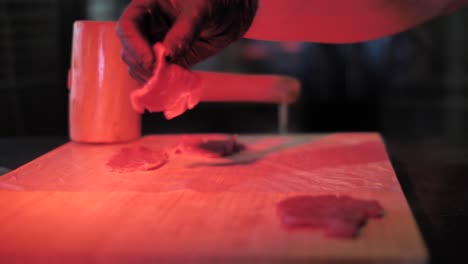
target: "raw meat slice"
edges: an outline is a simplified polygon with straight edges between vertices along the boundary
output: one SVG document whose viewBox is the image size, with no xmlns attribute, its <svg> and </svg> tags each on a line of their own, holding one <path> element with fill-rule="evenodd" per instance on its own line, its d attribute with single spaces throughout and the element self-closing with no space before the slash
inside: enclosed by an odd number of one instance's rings
<svg viewBox="0 0 468 264">
<path fill-rule="evenodd" d="M 368 218 L 377 218 L 383 216 L 384 210 L 377 201 L 372 200 L 368 201 L 355 199 L 347 196 L 322 195 L 324 196 L 298 196 L 286 199 L 278 203 L 277 207 L 277 211 L 283 226 L 290 229 L 297 228 L 319 228 L 324 229 L 326 237 L 343 238 L 353 238 L 357 236 L 361 227 L 365 224 Z"/>
<path fill-rule="evenodd" d="M 145 171 L 154 170 L 160 168 L 168 162 L 168 155 L 164 152 L 156 152 L 144 147 L 140 146 L 141 147 L 125 147 L 115 154 L 110 158 L 106 165 L 110 167 L 112 172 L 127 173 L 125 172 Z"/>
<path fill-rule="evenodd" d="M 185 111 L 193 109 L 200 101 L 202 86 L 201 78 L 196 74 L 175 64 L 167 62 L 165 56 L 165 47 L 158 42 L 154 47 L 156 62 L 153 75 L 147 83 L 140 89 L 134 91 L 131 95 L 131 103 L 136 112 L 143 113 L 145 109 L 151 112 L 164 112 L 166 119 L 171 119 L 184 113 Z"/>
<path fill-rule="evenodd" d="M 181 142 L 176 147 L 174 151 L 175 154 L 182 154 L 195 155 L 214 158 L 230 156 L 246 149 L 245 145 L 237 141 L 237 136 L 227 136 L 219 137 L 221 136 L 209 137 L 189 137 L 183 138 Z"/>
</svg>

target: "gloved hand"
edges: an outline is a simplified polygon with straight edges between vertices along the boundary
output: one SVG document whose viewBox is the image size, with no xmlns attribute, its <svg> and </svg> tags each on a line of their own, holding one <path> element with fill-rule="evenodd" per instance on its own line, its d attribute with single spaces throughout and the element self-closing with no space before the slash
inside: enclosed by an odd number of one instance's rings
<svg viewBox="0 0 468 264">
<path fill-rule="evenodd" d="M 166 57 L 171 62 L 187 68 L 208 57 L 218 52 L 243 36 L 250 26 L 256 13 L 259 0 L 133 0 L 125 10 L 118 22 L 117 33 L 122 43 L 123 48 L 122 55 L 123 60 L 128 64 L 130 75 L 141 83 L 145 82 L 152 76 L 152 69 L 155 63 L 155 55 L 151 46 L 157 42 L 162 42 L 167 51 Z"/>
</svg>

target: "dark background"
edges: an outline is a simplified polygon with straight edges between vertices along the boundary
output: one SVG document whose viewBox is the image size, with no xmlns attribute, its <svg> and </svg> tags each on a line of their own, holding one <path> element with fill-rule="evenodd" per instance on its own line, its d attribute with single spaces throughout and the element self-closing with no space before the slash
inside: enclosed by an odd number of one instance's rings
<svg viewBox="0 0 468 264">
<path fill-rule="evenodd" d="M 467 49 L 468 7 L 451 15 L 434 19 L 420 26 L 393 36 L 364 43 L 343 45 L 332 45 L 312 43 L 279 43 L 242 40 L 215 57 L 196 67 L 203 69 L 234 72 L 290 74 L 299 78 L 303 86 L 301 100 L 291 108 L 289 132 L 361 131 L 376 131 L 383 134 L 392 163 L 429 249 L 433 263 L 467 263 L 465 251 L 468 244 L 468 176 L 468 120 Z M 0 167 L 15 168 L 65 142 L 68 136 L 66 83 L 69 64 L 73 21 L 80 19 L 116 20 L 128 1 L 120 0 L 0 0 Z M 202 104 L 195 109 L 172 121 L 165 121 L 161 114 L 144 115 L 143 128 L 145 133 L 202 132 L 254 133 L 275 132 L 277 125 L 276 106 L 250 104 Z"/>
</svg>

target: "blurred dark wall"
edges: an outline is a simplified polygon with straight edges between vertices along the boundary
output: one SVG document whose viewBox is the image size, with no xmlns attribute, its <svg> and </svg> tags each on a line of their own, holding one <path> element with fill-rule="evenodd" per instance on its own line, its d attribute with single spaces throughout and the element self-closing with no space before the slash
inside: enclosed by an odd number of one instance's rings
<svg viewBox="0 0 468 264">
<path fill-rule="evenodd" d="M 63 1 L 59 0 L 0 0 L 0 52 L 1 56 L 0 81 L 0 136 L 23 135 L 63 135 L 67 133 L 67 94 L 66 85 L 67 73 L 70 57 L 71 33 L 73 21 L 84 16 L 86 1 L 76 0 Z"/>
<path fill-rule="evenodd" d="M 463 136 L 466 130 L 467 104 L 468 97 L 465 78 L 466 66 L 466 43 L 464 29 L 467 23 L 467 11 L 463 10 L 450 16 L 435 19 L 417 28 L 386 38 L 359 44 L 335 45 L 308 43 L 279 43 L 243 40 L 231 46 L 223 52 L 196 67 L 202 69 L 235 72 L 288 74 L 299 78 L 303 85 L 303 93 L 299 102 L 290 108 L 290 130 L 294 132 L 349 131 L 366 131 L 370 130 L 400 134 L 418 133 L 422 130 L 438 135 Z M 21 0 L 0 0 L 0 54 L 2 64 L 0 70 L 0 136 L 31 135 L 67 135 L 67 95 L 66 83 L 69 64 L 73 21 L 80 19 L 116 20 L 128 1 L 124 0 Z M 144 115 L 144 128 L 145 133 L 192 132 L 273 132 L 276 128 L 276 106 L 239 104 L 203 104 L 174 121 L 166 121 L 160 114 Z"/>
</svg>

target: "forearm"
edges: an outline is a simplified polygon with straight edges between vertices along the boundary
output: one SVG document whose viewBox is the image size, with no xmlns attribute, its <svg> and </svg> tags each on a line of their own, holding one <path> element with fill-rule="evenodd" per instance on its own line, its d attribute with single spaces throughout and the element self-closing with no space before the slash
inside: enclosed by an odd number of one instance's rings
<svg viewBox="0 0 468 264">
<path fill-rule="evenodd" d="M 403 31 L 436 17 L 451 12 L 468 4 L 468 0 L 355 0 L 351 1 L 335 0 L 259 0 L 259 7 L 255 18 L 249 30 L 244 37 L 255 39 L 282 41 L 304 41 L 334 43 L 344 43 L 364 41 L 386 36 Z"/>
</svg>

